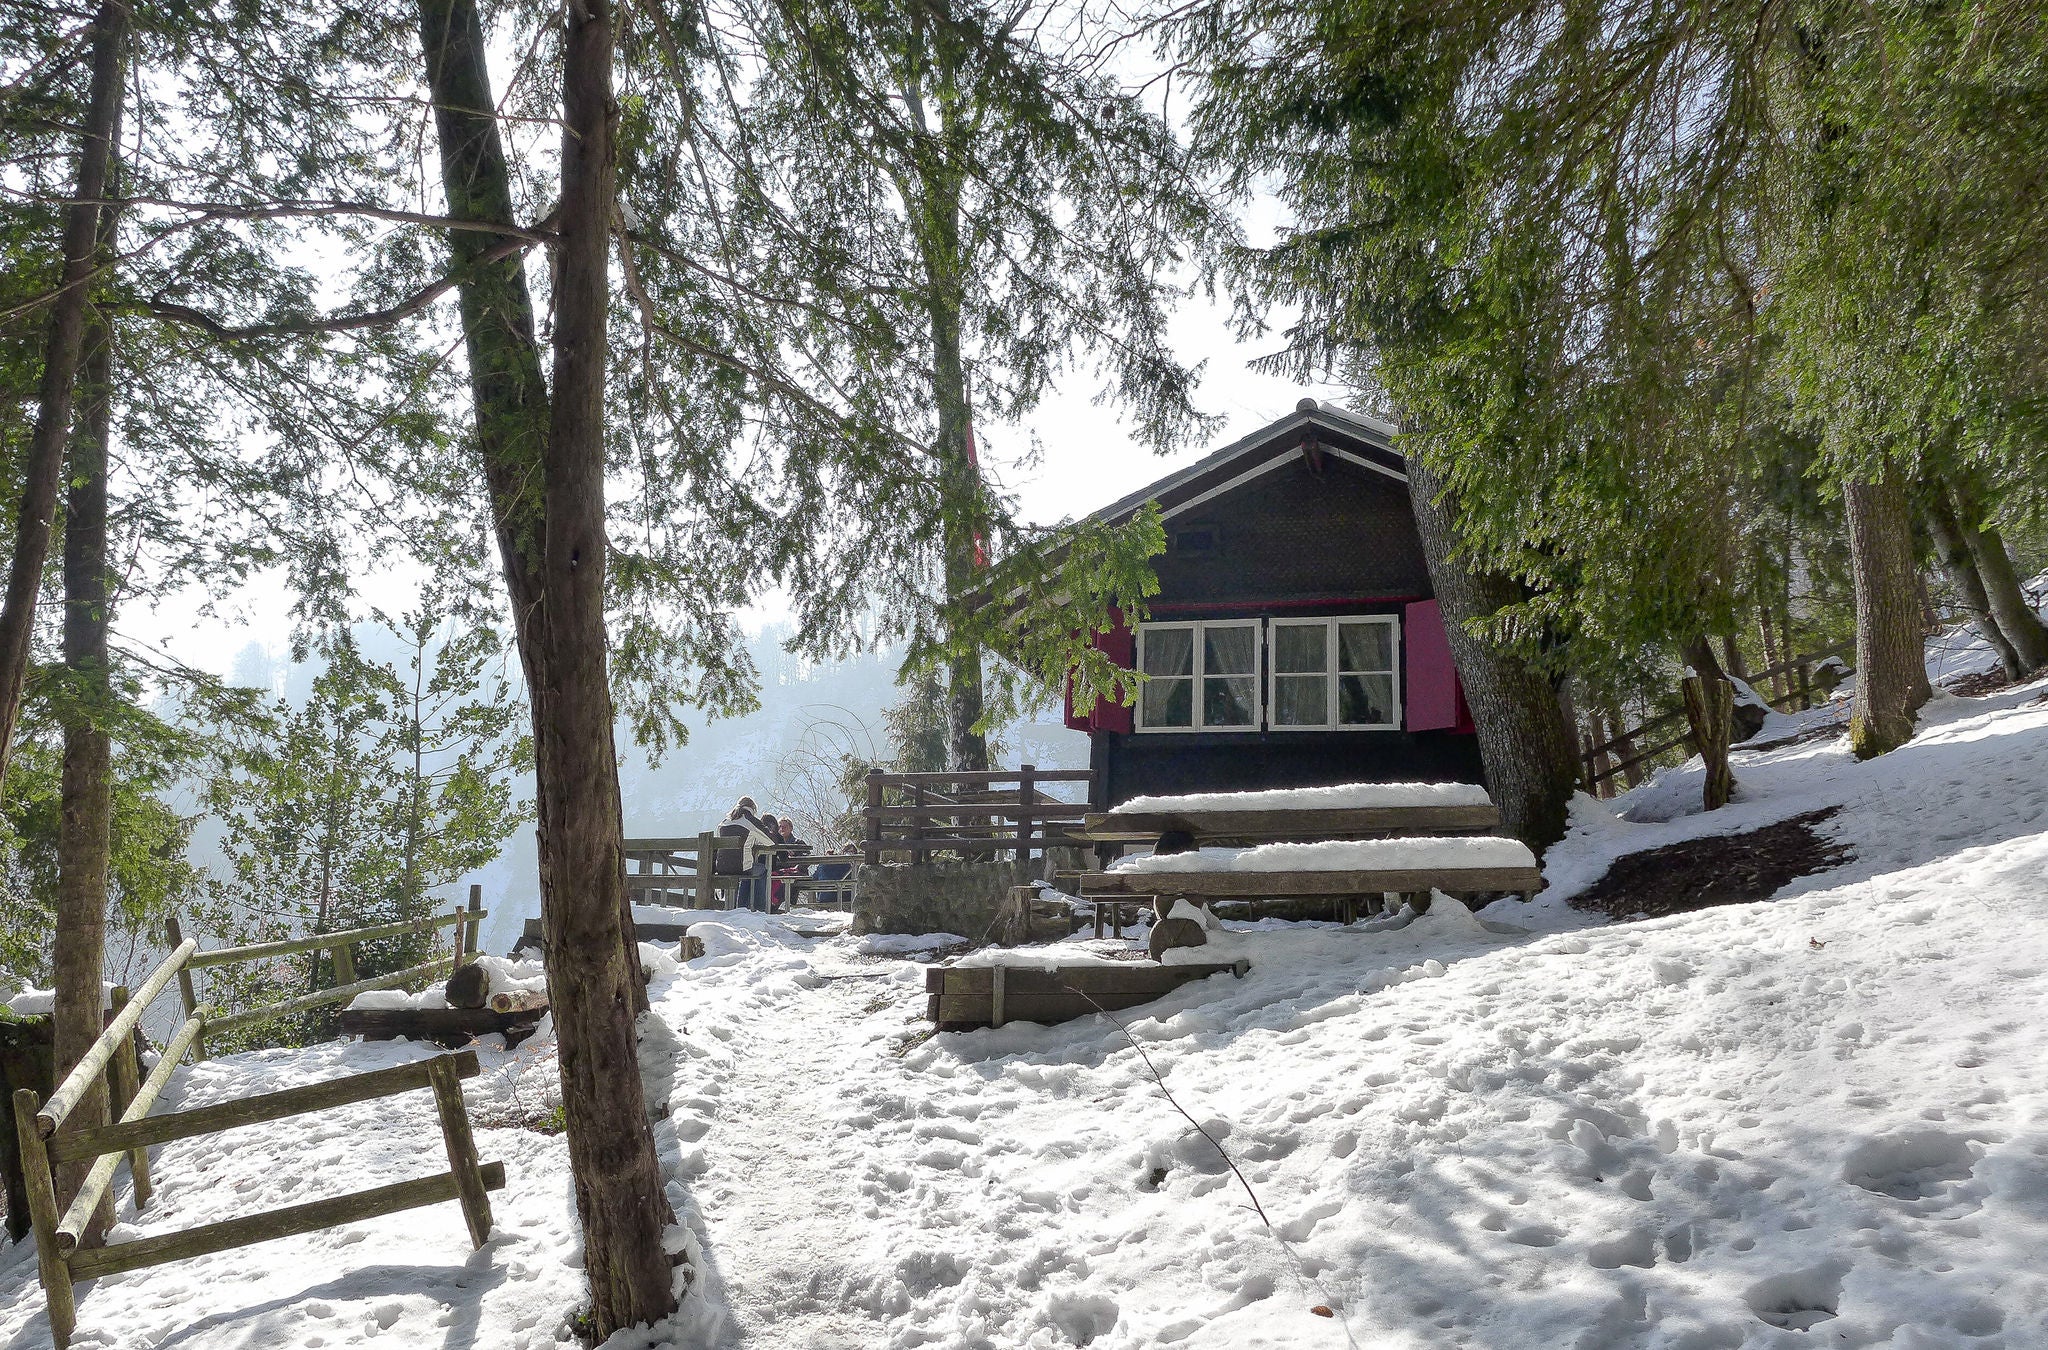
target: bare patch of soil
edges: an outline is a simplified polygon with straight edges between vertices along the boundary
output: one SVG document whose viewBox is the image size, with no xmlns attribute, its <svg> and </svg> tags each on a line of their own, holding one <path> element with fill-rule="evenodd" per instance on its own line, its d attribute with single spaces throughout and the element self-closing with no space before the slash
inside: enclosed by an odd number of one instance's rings
<svg viewBox="0 0 2048 1350">
<path fill-rule="evenodd" d="M 1575 909 L 1606 914 L 1617 920 L 1657 917 L 1767 899 L 1793 879 L 1828 870 L 1850 860 L 1850 852 L 1814 829 L 1838 811 L 1829 807 L 1740 834 L 1690 840 L 1617 858 L 1597 883 L 1569 902 Z"/>
<path fill-rule="evenodd" d="M 1943 687 L 1958 697 L 1981 697 L 2013 687 L 2018 682 L 2008 678 L 2000 668 L 1994 667 L 1988 670 L 1964 675 L 1945 683 Z"/>
</svg>

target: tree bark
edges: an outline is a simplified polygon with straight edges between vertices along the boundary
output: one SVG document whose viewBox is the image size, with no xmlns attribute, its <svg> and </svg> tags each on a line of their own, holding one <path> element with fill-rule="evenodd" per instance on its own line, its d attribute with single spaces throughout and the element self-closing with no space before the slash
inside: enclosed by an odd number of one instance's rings
<svg viewBox="0 0 2048 1350">
<path fill-rule="evenodd" d="M 103 321 L 93 316 L 87 326 L 77 423 L 70 442 L 63 562 L 63 653 L 67 679 L 62 718 L 64 748 L 60 790 L 59 871 L 52 943 L 55 991 L 53 1034 L 58 1078 L 76 1065 L 102 1032 L 103 967 L 112 817 L 110 743 L 104 720 L 111 699 L 108 660 L 109 607 L 107 471 L 111 399 L 111 343 Z M 102 1079 L 67 1120 L 65 1130 L 84 1129 L 107 1122 L 110 1107 Z M 86 1160 L 61 1165 L 57 1187 L 66 1204 L 92 1165 Z M 114 1221 L 111 1192 L 96 1209 L 85 1239 L 97 1244 Z"/>
<path fill-rule="evenodd" d="M 2028 672 L 1994 614 L 1975 557 L 1967 544 L 1946 492 L 1938 481 L 1924 484 L 1922 514 L 1939 559 L 1983 637 L 1996 653 L 2002 670 L 2008 679 L 2019 680 Z"/>
<path fill-rule="evenodd" d="M 2030 676 L 2048 666 L 2048 633 L 2035 610 L 2029 605 L 2002 537 L 1994 527 L 1983 524 L 1984 510 L 1974 494 L 1961 485 L 1951 485 L 1961 535 L 1982 579 L 1990 609 L 2002 633 L 2013 648 L 2022 678 Z"/>
<path fill-rule="evenodd" d="M 1888 469 L 1876 478 L 1848 481 L 1843 488 L 1855 593 L 1856 617 L 1857 695 L 1850 731 L 1851 750 L 1860 759 L 1888 752 L 1911 738 L 1916 712 L 1932 694 L 1925 673 L 1909 512 L 1906 496 L 1895 471 Z"/>
<path fill-rule="evenodd" d="M 1439 477 L 1412 454 L 1408 458 L 1410 494 L 1434 590 L 1477 732 L 1489 789 L 1502 816 L 1504 828 L 1540 853 L 1565 833 L 1569 802 L 1579 779 L 1574 735 L 1549 679 L 1516 654 L 1480 640 L 1466 627 L 1470 620 L 1486 617 L 1521 597 L 1512 578 L 1472 571 L 1458 556 L 1453 511 Z"/>
<path fill-rule="evenodd" d="M 671 1267 L 661 1241 L 670 1213 L 641 1097 L 634 1018 L 645 1002 L 624 879 L 621 811 L 606 660 L 605 612 L 604 425 L 608 243 L 614 181 L 611 12 L 603 0 L 573 0 L 567 14 L 560 230 L 555 295 L 554 397 L 543 386 L 530 297 L 519 258 L 487 258 L 487 240 L 452 231 L 479 446 L 533 712 L 541 892 L 568 1138 L 597 1337 L 667 1316 L 675 1307 Z M 482 29 L 473 0 L 420 0 L 421 32 L 452 216 L 512 225 L 510 179 L 493 109 Z"/>
<path fill-rule="evenodd" d="M 1715 810 L 1730 801 L 1735 783 L 1729 760 L 1732 727 L 1733 687 L 1719 663 L 1710 640 L 1700 635 L 1683 645 L 1683 657 L 1694 673 L 1681 681 L 1681 694 L 1693 742 L 1701 754 L 1706 776 L 1703 788 L 1703 809 Z"/>
<path fill-rule="evenodd" d="M 125 87 L 123 58 L 131 15 L 122 0 L 105 0 L 95 17 L 92 44 L 92 73 L 74 197 L 65 214 L 60 292 L 52 302 L 33 433 L 21 461 L 22 488 L 5 600 L 0 605 L 0 786 L 4 784 L 23 696 L 42 576 L 50 545 L 82 349 L 93 270 L 98 263 L 101 202 L 106 196 L 112 147 L 118 135 Z"/>
</svg>

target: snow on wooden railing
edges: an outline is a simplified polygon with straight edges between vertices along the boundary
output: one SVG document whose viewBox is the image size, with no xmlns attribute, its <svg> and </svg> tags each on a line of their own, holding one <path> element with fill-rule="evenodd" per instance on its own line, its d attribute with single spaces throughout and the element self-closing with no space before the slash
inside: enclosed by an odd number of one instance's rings
<svg viewBox="0 0 2048 1350">
<path fill-rule="evenodd" d="M 75 1282 L 451 1200 L 460 1200 L 474 1244 L 482 1247 L 493 1221 L 486 1193 L 506 1184 L 502 1163 L 479 1164 L 458 1081 L 479 1072 L 474 1052 L 444 1055 L 406 1065 L 158 1116 L 148 1115 L 188 1052 L 202 1058 L 205 1029 L 239 1026 L 408 981 L 461 963 L 474 952 L 474 925 L 484 917 L 478 888 L 472 888 L 470 908 L 424 919 L 203 952 L 171 922 L 172 950 L 130 997 L 125 989 L 114 990 L 114 1012 L 102 1033 L 45 1101 L 29 1086 L 14 1091 L 12 1105 L 38 1265 L 55 1344 L 64 1350 L 76 1325 Z M 433 1089 L 451 1170 L 446 1173 L 99 1248 L 87 1245 L 90 1229 L 124 1155 L 129 1161 L 136 1208 L 146 1208 L 156 1192 L 146 1149 L 152 1145 L 421 1089 Z M 218 1019 L 194 997 L 191 970 L 324 948 L 335 953 L 337 972 L 354 974 L 349 954 L 355 942 L 448 926 L 457 925 L 455 956 Z M 140 1083 L 134 1032 L 148 1006 L 166 992 L 175 977 L 186 1016 L 147 1077 Z M 98 1082 L 105 1081 L 116 1118 L 111 1124 L 77 1124 L 70 1120 Z M 84 1179 L 60 1214 L 57 1175 L 63 1164 L 91 1162 Z"/>
</svg>

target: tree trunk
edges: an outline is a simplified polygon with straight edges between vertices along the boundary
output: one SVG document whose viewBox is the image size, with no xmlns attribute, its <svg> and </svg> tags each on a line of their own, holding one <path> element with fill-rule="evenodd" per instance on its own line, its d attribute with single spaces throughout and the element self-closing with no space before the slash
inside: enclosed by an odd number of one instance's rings
<svg viewBox="0 0 2048 1350">
<path fill-rule="evenodd" d="M 1565 834 L 1569 802 L 1579 780 L 1573 733 L 1550 681 L 1520 656 L 1478 639 L 1466 626 L 1469 621 L 1488 616 L 1521 597 L 1511 578 L 1471 571 L 1458 556 L 1452 506 L 1438 477 L 1412 453 L 1408 459 L 1410 494 L 1434 590 L 1477 732 L 1490 793 L 1501 812 L 1504 828 L 1539 853 Z"/>
<path fill-rule="evenodd" d="M 1851 750 L 1860 759 L 1886 753 L 1911 739 L 1916 712 L 1932 694 L 1925 673 L 1910 523 L 1906 497 L 1895 471 L 1887 470 L 1878 478 L 1846 482 L 1843 489 L 1855 590 L 1856 616 L 1857 695 L 1850 731 Z"/>
<path fill-rule="evenodd" d="M 62 714 L 64 747 L 61 784 L 57 900 L 52 940 L 55 977 L 54 1044 L 59 1079 L 79 1061 L 102 1032 L 103 966 L 112 816 L 110 742 L 104 723 L 111 699 L 108 663 L 109 604 L 107 470 L 111 399 L 111 343 L 102 319 L 88 321 L 78 422 L 70 443 L 64 547 L 63 652 L 68 686 Z M 109 1107 L 102 1079 L 66 1123 L 67 1132 L 106 1123 Z M 92 1164 L 87 1160 L 61 1166 L 59 1194 L 74 1195 Z M 110 1192 L 95 1212 L 86 1237 L 98 1243 L 115 1219 Z"/>
<path fill-rule="evenodd" d="M 933 387 L 937 424 L 937 455 L 942 511 L 941 533 L 946 601 L 949 609 L 968 602 L 977 584 L 982 543 L 979 474 L 972 450 L 971 406 L 962 349 L 958 185 L 950 180 L 928 188 L 935 200 L 927 203 L 935 238 L 929 245 L 930 324 L 934 358 Z M 989 767 L 986 737 L 974 729 L 985 713 L 981 652 L 950 650 L 947 662 L 948 767 L 955 771 L 981 771 Z"/>
<path fill-rule="evenodd" d="M 22 488 L 5 600 L 0 605 L 0 786 L 4 783 L 23 696 L 43 570 L 50 546 L 83 341 L 93 271 L 98 262 L 101 207 L 107 189 L 112 147 L 118 136 L 125 85 L 123 57 L 131 12 L 126 4 L 107 0 L 96 14 L 92 44 L 92 75 L 73 203 L 66 208 L 60 292 L 52 303 L 34 429 L 20 462 Z"/>
<path fill-rule="evenodd" d="M 1984 509 L 1967 488 L 1956 486 L 1952 488 L 1962 539 L 1977 565 L 1985 589 L 1989 607 L 2002 633 L 2013 648 L 2023 678 L 2048 667 L 2048 633 L 2035 610 L 2029 605 L 2008 552 L 1996 528 L 1982 524 Z"/>
<path fill-rule="evenodd" d="M 661 1242 L 670 1214 L 641 1097 L 633 1016 L 646 1006 L 624 883 L 621 810 L 606 664 L 603 398 L 609 221 L 613 205 L 612 22 L 603 0 L 573 0 L 567 18 L 554 400 L 543 385 L 530 296 L 518 256 L 491 258 L 492 242 L 475 231 L 450 232 L 476 411 L 476 432 L 533 712 L 542 907 L 573 1178 L 584 1239 L 594 1336 L 667 1316 L 675 1307 L 671 1267 Z M 473 0 L 420 0 L 421 33 L 451 214 L 461 219 L 513 225 L 509 172 L 495 119 L 482 29 Z"/>
<path fill-rule="evenodd" d="M 1681 694 L 1693 742 L 1702 757 L 1706 775 L 1703 791 L 1703 808 L 1710 811 L 1725 805 L 1731 798 L 1735 782 L 1729 760 L 1732 727 L 1733 689 L 1717 659 L 1711 642 L 1702 635 L 1683 645 L 1683 657 L 1693 673 L 1681 681 Z"/>
<path fill-rule="evenodd" d="M 608 0 L 570 0 L 564 49 L 561 202 L 556 274 L 552 412 L 544 471 L 545 521 L 541 599 L 532 636 L 543 917 L 572 1172 L 584 1234 L 594 1338 L 667 1317 L 676 1307 L 671 1264 L 662 1245 L 671 1218 L 636 1071 L 635 1010 L 641 991 L 625 889 L 622 814 L 607 668 L 604 408 L 609 245 L 614 196 L 616 106 L 612 99 L 613 23 Z"/>
<path fill-rule="evenodd" d="M 1946 493 L 1939 481 L 1925 484 L 1922 496 L 1923 516 L 1940 561 L 1983 637 L 1996 653 L 2002 670 L 2008 679 L 2019 680 L 2027 673 L 2019 656 L 1994 615 L 1979 568 Z"/>
</svg>

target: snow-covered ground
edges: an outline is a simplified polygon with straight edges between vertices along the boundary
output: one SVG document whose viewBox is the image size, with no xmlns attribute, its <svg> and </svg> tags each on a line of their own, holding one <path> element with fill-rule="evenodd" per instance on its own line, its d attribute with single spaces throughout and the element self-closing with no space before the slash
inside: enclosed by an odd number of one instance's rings
<svg viewBox="0 0 2048 1350">
<path fill-rule="evenodd" d="M 655 980 L 656 1014 L 677 1031 L 671 1113 L 657 1130 L 702 1261 L 683 1326 L 650 1342 L 804 1348 L 1299 1347 L 2048 1347 L 2048 707 L 2040 684 L 1979 699 L 1939 698 L 1903 750 L 1857 765 L 1836 735 L 1736 755 L 1737 803 L 1702 816 L 1695 765 L 1606 804 L 1582 800 L 1535 903 L 1501 902 L 1475 918 L 1443 901 L 1408 926 L 1230 925 L 1215 953 L 1250 957 L 1249 977 L 1215 977 L 1118 1017 L 926 1037 L 915 944 L 808 935 L 766 916 L 722 916 L 703 957 Z M 482 1153 L 508 1165 L 492 1244 L 472 1254 L 453 1204 L 102 1281 L 81 1290 L 78 1344 L 112 1347 L 539 1346 L 563 1337 L 580 1281 L 562 1140 L 511 1123 L 544 1120 L 553 1098 L 551 1045 L 538 1037 L 511 1054 L 489 1050 L 471 1093 Z M 159 1205 L 131 1224 L 145 1233 L 438 1169 L 440 1147 L 426 1095 L 159 1149 Z M 1616 926 L 1566 905 L 1618 853 L 1770 823 L 1824 806 L 1852 860 L 1761 903 Z M 405 1045 L 343 1045 L 209 1061 L 173 1084 L 183 1104 L 385 1064 L 422 1053 Z M 0 1258 L 0 1347 L 49 1344 L 27 1248 Z"/>
</svg>

